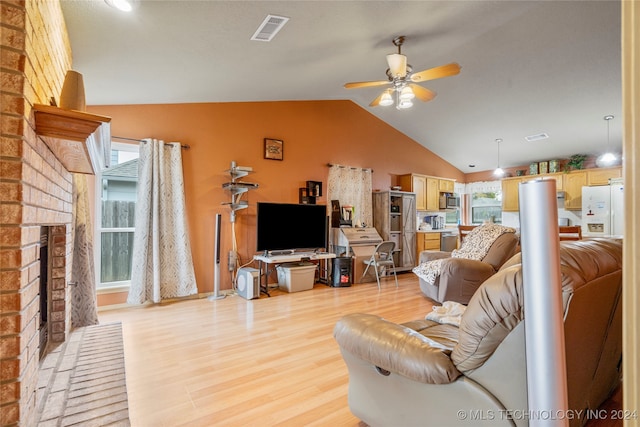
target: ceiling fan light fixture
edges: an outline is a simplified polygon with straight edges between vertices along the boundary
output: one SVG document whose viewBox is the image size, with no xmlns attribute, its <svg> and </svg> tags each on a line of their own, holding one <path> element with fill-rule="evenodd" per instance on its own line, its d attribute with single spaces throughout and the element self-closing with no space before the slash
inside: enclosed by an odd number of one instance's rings
<svg viewBox="0 0 640 427">
<path fill-rule="evenodd" d="M 409 99 L 400 99 L 400 100 L 397 105 L 396 108 L 400 110 L 411 108 L 413 105 L 412 101 Z"/>
<path fill-rule="evenodd" d="M 392 105 L 394 101 L 391 95 L 387 90 L 382 96 L 379 103 L 380 106 L 388 106 Z"/>
<path fill-rule="evenodd" d="M 400 99 L 403 100 L 411 100 L 415 98 L 415 95 L 413 91 L 410 86 L 407 86 L 403 87 L 400 93 Z"/>
<path fill-rule="evenodd" d="M 387 54 L 387 60 L 391 76 L 394 78 L 398 77 L 401 78 L 405 77 L 407 73 L 407 59 L 405 55 L 401 54 Z"/>
</svg>

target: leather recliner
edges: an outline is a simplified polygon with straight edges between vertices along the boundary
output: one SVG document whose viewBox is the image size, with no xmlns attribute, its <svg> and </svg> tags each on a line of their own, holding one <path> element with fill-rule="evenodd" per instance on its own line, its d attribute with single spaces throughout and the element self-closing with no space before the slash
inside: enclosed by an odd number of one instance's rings
<svg viewBox="0 0 640 427">
<path fill-rule="evenodd" d="M 519 245 L 519 237 L 513 233 L 506 233 L 499 236 L 494 242 L 485 256 L 482 260 L 473 260 L 461 258 L 452 258 L 450 252 L 436 251 L 421 251 L 419 261 L 424 262 L 445 258 L 441 272 L 432 285 L 421 278 L 419 282 L 420 288 L 424 295 L 438 302 L 451 301 L 467 304 L 471 297 L 482 283 L 489 277 L 496 273 L 501 266 L 517 252 Z"/>
<path fill-rule="evenodd" d="M 457 425 L 528 426 L 523 294 L 521 255 L 517 254 L 502 266 L 499 272 L 484 282 L 471 299 L 461 318 L 459 327 L 425 320 L 396 324 L 370 314 L 351 314 L 343 317 L 334 327 L 334 336 L 338 343 L 349 372 L 349 404 L 351 412 L 370 426 L 452 426 Z M 587 422 L 585 410 L 596 410 L 619 384 L 622 347 L 621 287 L 622 281 L 622 242 L 618 240 L 595 239 L 561 243 L 560 250 L 566 362 L 570 426 L 580 426 Z"/>
</svg>

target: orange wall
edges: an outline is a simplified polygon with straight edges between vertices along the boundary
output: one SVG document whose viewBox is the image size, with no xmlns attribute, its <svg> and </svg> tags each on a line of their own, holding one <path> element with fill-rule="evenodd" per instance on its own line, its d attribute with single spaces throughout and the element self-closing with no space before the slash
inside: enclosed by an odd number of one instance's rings
<svg viewBox="0 0 640 427">
<path fill-rule="evenodd" d="M 198 289 L 201 293 L 213 291 L 213 221 L 216 213 L 222 213 L 222 289 L 231 289 L 231 279 L 227 269 L 226 255 L 231 247 L 231 230 L 228 207 L 221 205 L 231 198 L 221 185 L 229 179 L 223 172 L 229 169 L 232 159 L 240 166 L 251 166 L 255 172 L 244 179 L 259 184 L 259 189 L 248 192 L 250 207 L 237 213 L 236 233 L 240 256 L 245 261 L 250 260 L 255 248 L 255 206 L 258 201 L 298 203 L 298 190 L 308 180 L 322 181 L 326 190 L 329 163 L 369 168 L 373 169 L 373 188 L 384 190 L 397 183 L 397 175 L 413 172 L 450 178 L 463 182 L 464 174 L 414 141 L 350 101 L 296 101 L 292 102 L 218 103 L 154 105 L 94 106 L 88 108 L 89 112 L 112 117 L 111 135 L 132 138 L 151 137 L 190 145 L 191 149 L 182 151 L 188 219 Z M 284 140 L 284 161 L 263 159 L 263 141 L 264 137 Z M 122 294 L 102 295 L 99 301 L 101 305 L 123 302 Z M 327 204 L 326 197 L 321 197 L 318 203 Z M 301 232 L 295 229 L 282 232 Z"/>
</svg>

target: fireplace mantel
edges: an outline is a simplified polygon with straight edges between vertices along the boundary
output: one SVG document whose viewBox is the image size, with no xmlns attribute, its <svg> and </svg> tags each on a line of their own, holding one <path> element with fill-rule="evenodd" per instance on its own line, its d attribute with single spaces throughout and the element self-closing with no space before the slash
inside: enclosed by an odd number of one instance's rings
<svg viewBox="0 0 640 427">
<path fill-rule="evenodd" d="M 97 115 L 75 110 L 68 110 L 56 107 L 39 104 L 33 106 L 37 134 L 41 137 L 57 158 L 69 172 L 89 174 L 94 174 L 101 169 L 109 166 L 111 138 L 110 131 L 111 117 Z"/>
</svg>

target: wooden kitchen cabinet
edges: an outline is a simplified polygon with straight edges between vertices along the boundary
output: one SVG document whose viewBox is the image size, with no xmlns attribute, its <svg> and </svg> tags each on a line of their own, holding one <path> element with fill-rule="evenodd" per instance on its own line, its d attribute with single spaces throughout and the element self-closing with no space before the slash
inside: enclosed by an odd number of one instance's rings
<svg viewBox="0 0 640 427">
<path fill-rule="evenodd" d="M 433 250 L 440 251 L 440 241 L 441 233 L 437 232 L 417 232 L 416 258 L 416 259 L 419 264 L 419 255 L 422 251 L 427 250 Z"/>
<path fill-rule="evenodd" d="M 587 171 L 573 171 L 573 172 L 565 174 L 563 178 L 563 189 L 565 193 L 565 197 L 564 208 L 567 210 L 582 210 L 582 187 L 587 185 Z"/>
<path fill-rule="evenodd" d="M 420 175 L 413 175 L 411 178 L 411 188 L 406 191 L 413 191 L 416 195 L 416 209 L 420 211 L 426 210 L 427 203 L 426 200 L 426 176 Z M 404 185 L 402 190 L 405 190 Z"/>
<path fill-rule="evenodd" d="M 426 200 L 426 211 L 435 211 L 439 210 L 439 181 L 437 178 L 427 177 L 426 180 L 426 192 L 425 196 Z"/>
<path fill-rule="evenodd" d="M 605 168 L 577 170 L 566 173 L 557 173 L 511 178 L 506 178 L 502 180 L 502 211 L 519 211 L 518 192 L 518 185 L 525 180 L 530 179 L 556 179 L 556 191 L 563 191 L 565 195 L 564 208 L 568 210 L 582 210 L 582 187 L 586 186 L 609 185 L 609 179 L 621 177 L 622 171 L 620 167 Z"/>
<path fill-rule="evenodd" d="M 556 191 L 563 191 L 564 187 L 564 173 L 552 173 L 547 175 L 542 175 L 543 179 L 555 179 L 556 181 Z"/>
<path fill-rule="evenodd" d="M 605 185 L 609 185 L 609 179 L 618 178 L 622 177 L 622 171 L 621 167 L 617 167 L 613 168 L 591 169 L 587 170 L 587 185 L 592 186 Z"/>
<path fill-rule="evenodd" d="M 523 181 L 524 178 L 520 177 L 515 178 L 508 178 L 502 180 L 502 210 L 507 212 L 512 211 L 518 211 L 519 209 L 518 190 L 519 192 L 519 183 Z"/>
<path fill-rule="evenodd" d="M 416 194 L 416 210 L 421 211 L 435 211 L 439 210 L 439 178 L 418 174 L 407 174 L 399 176 L 399 181 L 402 191 L 412 192 Z"/>
<path fill-rule="evenodd" d="M 454 193 L 454 182 L 453 180 L 445 179 L 440 179 L 438 180 L 439 186 L 439 192 L 450 193 Z"/>
</svg>

